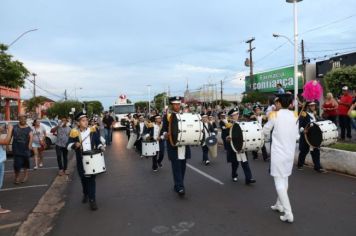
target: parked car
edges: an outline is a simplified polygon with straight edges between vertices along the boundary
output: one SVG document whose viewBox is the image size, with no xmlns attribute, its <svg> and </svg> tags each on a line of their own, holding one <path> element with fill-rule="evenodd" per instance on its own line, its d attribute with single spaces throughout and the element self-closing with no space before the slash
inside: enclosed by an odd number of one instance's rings
<svg viewBox="0 0 356 236">
<path fill-rule="evenodd" d="M 46 143 L 47 147 L 51 147 L 50 146 L 55 144 L 57 139 L 57 137 L 56 133 L 52 133 L 51 130 L 58 125 L 57 124 L 55 121 L 47 120 L 40 120 L 41 125 L 45 128 L 46 132 Z"/>
</svg>

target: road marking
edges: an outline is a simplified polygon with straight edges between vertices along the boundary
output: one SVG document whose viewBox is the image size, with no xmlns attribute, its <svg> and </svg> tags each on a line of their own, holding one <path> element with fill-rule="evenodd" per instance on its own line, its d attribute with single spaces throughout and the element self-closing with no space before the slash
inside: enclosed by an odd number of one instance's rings
<svg viewBox="0 0 356 236">
<path fill-rule="evenodd" d="M 46 187 L 49 185 L 45 184 L 41 184 L 43 185 L 37 185 L 25 186 L 21 187 L 7 188 L 1 189 L 0 192 L 15 190 L 25 189 L 32 188 Z"/>
<path fill-rule="evenodd" d="M 2 225 L 0 225 L 0 230 L 10 228 L 16 227 L 20 225 L 21 225 L 22 222 L 17 222 L 8 224 Z"/>
<path fill-rule="evenodd" d="M 224 185 L 224 183 L 208 174 L 200 170 L 189 164 L 187 164 L 188 167 L 193 170 L 207 178 L 221 185 Z"/>
<path fill-rule="evenodd" d="M 46 170 L 54 169 L 58 169 L 58 167 L 42 167 L 40 168 L 36 169 L 38 170 L 30 169 L 29 170 L 29 171 L 33 171 Z M 11 170 L 6 170 L 8 171 L 4 171 L 4 173 L 12 173 L 15 171 Z"/>
<path fill-rule="evenodd" d="M 181 222 L 177 225 L 174 225 L 169 227 L 167 226 L 159 225 L 161 226 L 155 226 L 152 230 L 153 233 L 166 235 L 167 236 L 178 236 L 189 232 L 190 228 L 194 227 L 195 223 L 193 222 Z"/>
</svg>

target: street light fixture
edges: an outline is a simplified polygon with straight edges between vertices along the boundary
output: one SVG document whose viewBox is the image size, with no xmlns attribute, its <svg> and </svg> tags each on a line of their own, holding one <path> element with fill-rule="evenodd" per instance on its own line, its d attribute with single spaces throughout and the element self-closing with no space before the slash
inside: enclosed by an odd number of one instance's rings
<svg viewBox="0 0 356 236">
<path fill-rule="evenodd" d="M 9 48 L 14 44 L 21 38 L 26 34 L 34 31 L 36 31 L 39 29 L 35 28 L 37 29 L 32 29 L 24 32 L 20 35 L 13 41 L 8 45 L 8 49 Z"/>
<path fill-rule="evenodd" d="M 272 35 L 274 36 L 272 37 L 279 38 L 279 37 L 287 39 L 289 43 L 293 46 L 294 46 L 294 44 L 290 38 L 284 35 L 280 35 L 280 34 L 273 33 Z"/>
<path fill-rule="evenodd" d="M 303 1 L 301 0 L 286 0 L 287 3 L 293 3 L 294 13 L 294 101 L 295 111 L 298 112 L 298 99 L 297 101 L 298 95 L 298 26 L 297 7 L 297 3 Z"/>
</svg>

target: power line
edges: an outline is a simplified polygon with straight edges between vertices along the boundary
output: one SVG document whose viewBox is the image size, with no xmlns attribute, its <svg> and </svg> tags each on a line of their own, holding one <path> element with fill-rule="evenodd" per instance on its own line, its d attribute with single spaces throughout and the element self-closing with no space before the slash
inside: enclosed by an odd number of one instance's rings
<svg viewBox="0 0 356 236">
<path fill-rule="evenodd" d="M 338 51 L 347 50 L 356 49 L 356 47 L 351 47 L 347 48 L 344 48 L 332 49 L 316 50 L 309 50 L 305 52 L 323 52 Z"/>
<path fill-rule="evenodd" d="M 63 97 L 56 94 L 45 89 L 44 89 L 37 84 L 32 83 L 34 82 L 28 78 L 26 78 L 30 83 L 34 84 L 35 87 L 36 87 L 50 95 L 54 96 L 58 98 L 63 99 Z"/>
<path fill-rule="evenodd" d="M 305 34 L 318 30 L 322 28 L 324 28 L 337 23 L 347 20 L 356 16 L 356 14 L 354 14 L 349 16 L 348 16 L 344 18 L 339 19 L 323 25 L 317 26 L 319 27 L 312 28 L 308 30 L 301 33 L 300 35 Z"/>
</svg>

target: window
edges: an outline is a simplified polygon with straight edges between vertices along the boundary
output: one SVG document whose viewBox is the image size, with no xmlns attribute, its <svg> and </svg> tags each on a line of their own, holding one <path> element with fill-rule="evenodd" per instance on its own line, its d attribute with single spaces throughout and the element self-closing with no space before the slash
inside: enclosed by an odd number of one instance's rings
<svg viewBox="0 0 356 236">
<path fill-rule="evenodd" d="M 114 113 L 117 114 L 122 114 L 133 113 L 135 112 L 135 108 L 133 104 L 129 105 L 118 105 L 114 106 Z"/>
</svg>

